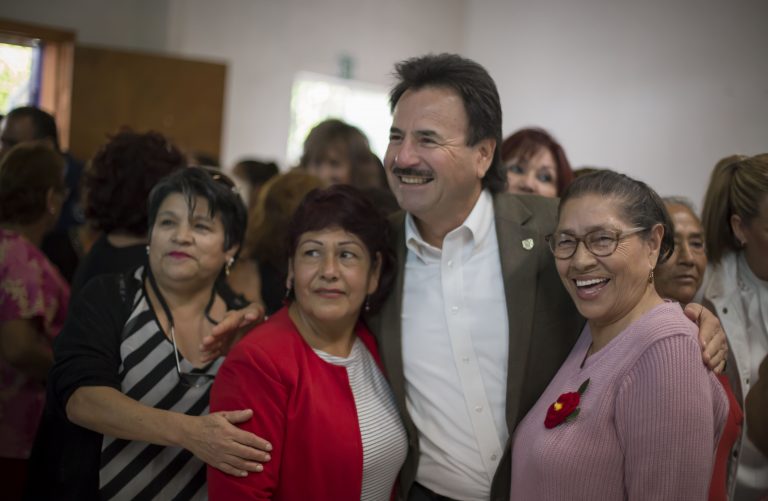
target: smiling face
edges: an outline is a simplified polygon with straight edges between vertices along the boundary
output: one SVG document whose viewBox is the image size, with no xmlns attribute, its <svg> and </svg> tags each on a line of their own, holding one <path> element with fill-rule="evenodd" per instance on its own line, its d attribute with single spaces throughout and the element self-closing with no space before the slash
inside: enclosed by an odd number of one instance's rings
<svg viewBox="0 0 768 501">
<path fill-rule="evenodd" d="M 228 261 L 235 255 L 237 247 L 224 251 L 225 234 L 220 215 L 211 218 L 208 212 L 208 201 L 202 197 L 196 197 L 194 212 L 190 213 L 186 197 L 180 193 L 172 193 L 165 198 L 159 208 L 150 236 L 150 246 L 149 261 L 152 270 L 159 280 L 165 279 L 175 282 L 205 282 L 214 280 Z"/>
<path fill-rule="evenodd" d="M 514 159 L 506 164 L 508 185 L 508 193 L 530 193 L 548 197 L 557 197 L 557 173 L 555 159 L 548 148 L 541 147 L 529 159 Z"/>
<path fill-rule="evenodd" d="M 583 242 L 579 243 L 573 256 L 567 259 L 556 259 L 556 267 L 565 286 L 582 315 L 588 319 L 594 331 L 596 327 L 616 326 L 621 329 L 635 319 L 638 311 L 644 311 L 645 303 L 654 291 L 648 280 L 649 274 L 656 264 L 663 229 L 658 224 L 646 239 L 644 231 L 620 238 L 615 251 L 607 257 L 597 257 L 587 250 Z M 560 220 L 555 234 L 564 234 L 581 237 L 590 232 L 601 229 L 625 232 L 632 229 L 631 223 L 623 219 L 617 199 L 588 194 L 567 200 L 561 209 Z"/>
<path fill-rule="evenodd" d="M 295 303 L 312 323 L 331 325 L 339 322 L 346 323 L 353 323 L 357 321 L 366 297 L 377 290 L 380 271 L 380 259 L 373 260 L 365 245 L 357 236 L 339 228 L 331 228 L 318 231 L 310 231 L 301 235 L 295 252 L 289 263 L 288 283 L 293 282 Z"/>
<path fill-rule="evenodd" d="M 674 232 L 675 250 L 668 260 L 658 266 L 655 271 L 656 289 L 662 297 L 672 299 L 684 304 L 691 302 L 702 282 L 707 263 L 704 240 L 703 229 L 701 223 L 688 207 L 678 204 L 668 204 L 667 208 L 674 226 Z"/>
<path fill-rule="evenodd" d="M 384 163 L 389 184 L 401 207 L 415 216 L 420 225 L 433 225 L 446 228 L 446 232 L 460 225 L 470 213 L 482 190 L 482 179 L 492 162 L 495 145 L 493 140 L 485 139 L 472 146 L 467 146 L 468 121 L 461 97 L 454 91 L 446 88 L 427 87 L 417 90 L 408 90 L 400 97 L 394 110 L 389 143 L 384 159 Z"/>
</svg>

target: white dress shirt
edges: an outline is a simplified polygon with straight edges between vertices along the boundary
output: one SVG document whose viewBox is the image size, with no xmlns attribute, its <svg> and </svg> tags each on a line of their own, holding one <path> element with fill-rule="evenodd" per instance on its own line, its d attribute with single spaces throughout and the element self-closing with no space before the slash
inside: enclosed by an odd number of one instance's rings
<svg viewBox="0 0 768 501">
<path fill-rule="evenodd" d="M 436 493 L 458 499 L 476 500 L 489 499 L 492 479 L 499 463 L 508 435 L 505 416 L 508 350 L 508 320 L 496 232 L 492 196 L 484 190 L 464 223 L 446 236 L 441 250 L 423 241 L 411 215 L 407 214 L 405 224 L 407 253 L 402 313 L 402 342 L 407 408 L 419 433 L 420 455 L 416 480 Z"/>
</svg>

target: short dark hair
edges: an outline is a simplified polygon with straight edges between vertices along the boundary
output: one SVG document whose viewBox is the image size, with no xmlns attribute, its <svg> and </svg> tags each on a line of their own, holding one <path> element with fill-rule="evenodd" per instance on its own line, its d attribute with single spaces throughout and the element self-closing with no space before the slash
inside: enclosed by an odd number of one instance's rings
<svg viewBox="0 0 768 501">
<path fill-rule="evenodd" d="M 518 161 L 526 161 L 538 153 L 541 148 L 546 148 L 554 158 L 557 178 L 556 187 L 558 195 L 562 194 L 567 187 L 573 180 L 573 171 L 562 146 L 544 129 L 532 127 L 520 129 L 505 139 L 501 146 L 501 157 L 503 162 Z"/>
<path fill-rule="evenodd" d="M 225 176 L 217 171 L 215 178 L 220 179 L 218 182 L 206 169 L 198 167 L 190 167 L 179 170 L 159 181 L 149 195 L 148 206 L 149 232 L 154 225 L 161 204 L 170 194 L 179 193 L 186 197 L 188 206 L 191 212 L 195 208 L 196 197 L 203 197 L 208 203 L 208 210 L 211 217 L 220 214 L 225 233 L 224 250 L 228 250 L 235 246 L 242 246 L 246 226 L 247 212 L 242 199 L 236 191 L 232 182 Z"/>
<path fill-rule="evenodd" d="M 24 106 L 13 109 L 6 115 L 6 119 L 27 117 L 31 120 L 33 127 L 33 139 L 38 140 L 48 139 L 52 141 L 56 152 L 60 150 L 57 127 L 54 117 L 50 114 L 34 106 Z"/>
<path fill-rule="evenodd" d="M 659 195 L 645 183 L 620 173 L 606 169 L 594 173 L 578 177 L 565 191 L 561 199 L 558 211 L 558 219 L 563 206 L 568 200 L 587 195 L 596 195 L 613 198 L 619 201 L 623 219 L 633 226 L 647 228 L 644 234 L 648 234 L 653 225 L 660 224 L 664 227 L 657 265 L 666 261 L 674 251 L 674 239 L 673 224 L 663 201 Z"/>
<path fill-rule="evenodd" d="M 89 168 L 85 171 L 84 184 L 86 194 L 85 215 L 92 222 L 94 227 L 107 233 L 116 230 L 124 230 L 135 235 L 145 235 L 147 231 L 147 208 L 146 201 L 152 189 L 158 181 L 173 172 L 186 167 L 186 160 L 182 152 L 161 134 L 156 132 L 138 133 L 128 130 L 124 130 L 111 137 L 98 151 L 91 161 Z"/>
<path fill-rule="evenodd" d="M 63 192 L 66 188 L 64 182 L 65 163 L 63 157 L 46 143 L 36 142 L 26 142 L 13 147 L 0 162 L 0 221 L 21 224 L 35 223 L 46 211 L 48 190 L 52 189 Z"/>
<path fill-rule="evenodd" d="M 378 253 L 381 257 L 381 272 L 378 289 L 370 296 L 369 304 L 372 312 L 377 311 L 386 299 L 394 280 L 395 266 L 395 257 L 391 243 L 391 232 L 389 224 L 383 215 L 365 196 L 360 190 L 348 185 L 335 185 L 327 188 L 317 188 L 308 193 L 295 212 L 289 225 L 287 250 L 289 258 L 294 256 L 300 238 L 304 233 L 337 227 L 358 237 L 367 248 L 373 263 Z"/>
<path fill-rule="evenodd" d="M 233 173 L 241 176 L 252 185 L 256 186 L 264 184 L 270 179 L 279 173 L 279 169 L 276 163 L 272 162 L 268 162 L 250 158 L 245 158 L 238 161 L 235 166 Z"/>
<path fill-rule="evenodd" d="M 494 139 L 495 149 L 491 165 L 482 181 L 484 187 L 495 193 L 505 192 L 507 184 L 506 172 L 501 161 L 500 152 L 502 141 L 502 113 L 499 95 L 495 83 L 484 67 L 473 61 L 455 54 L 444 54 L 436 55 L 432 54 L 408 59 L 397 63 L 395 67 L 395 77 L 399 80 L 390 92 L 390 106 L 393 113 L 398 101 L 407 90 L 417 90 L 428 87 L 446 88 L 454 91 L 461 97 L 468 120 L 467 145 L 474 146 L 482 139 Z"/>
</svg>

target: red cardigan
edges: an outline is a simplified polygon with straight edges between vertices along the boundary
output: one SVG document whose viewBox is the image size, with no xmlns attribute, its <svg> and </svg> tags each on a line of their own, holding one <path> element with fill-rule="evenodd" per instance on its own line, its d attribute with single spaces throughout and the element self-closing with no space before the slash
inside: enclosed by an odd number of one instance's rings
<svg viewBox="0 0 768 501">
<path fill-rule="evenodd" d="M 287 308 L 283 308 L 235 345 L 220 368 L 211 391 L 210 411 L 253 409 L 254 417 L 240 427 L 267 440 L 272 444 L 271 461 L 265 464 L 262 473 L 250 473 L 246 478 L 237 478 L 208 466 L 208 492 L 211 500 L 269 499 L 292 500 L 360 500 L 362 485 L 363 451 L 356 408 L 346 369 L 322 361 L 304 340 L 288 316 Z M 381 363 L 372 335 L 360 322 L 355 331 L 381 368 Z"/>
</svg>

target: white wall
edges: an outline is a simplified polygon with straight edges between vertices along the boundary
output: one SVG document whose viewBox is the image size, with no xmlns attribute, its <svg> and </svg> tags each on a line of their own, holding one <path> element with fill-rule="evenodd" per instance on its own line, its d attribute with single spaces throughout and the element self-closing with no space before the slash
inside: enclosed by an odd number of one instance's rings
<svg viewBox="0 0 768 501">
<path fill-rule="evenodd" d="M 170 0 L 169 16 L 168 49 L 172 52 L 193 57 L 199 56 L 224 60 L 229 64 L 224 123 L 223 160 L 228 165 L 243 155 L 257 155 L 273 158 L 284 164 L 289 127 L 290 93 L 295 74 L 303 70 L 334 76 L 339 74 L 338 59 L 343 53 L 351 56 L 355 62 L 354 78 L 365 82 L 389 86 L 393 63 L 409 56 L 438 51 L 459 51 L 463 46 L 464 0 L 254 0 L 229 0 L 222 2 L 203 0 Z"/>
<path fill-rule="evenodd" d="M 540 125 L 550 130 L 564 146 L 572 163 L 611 167 L 647 181 L 662 194 L 685 194 L 700 206 L 711 169 L 718 159 L 732 153 L 753 154 L 768 151 L 768 29 L 768 2 L 764 0 L 647 0 L 639 1 L 593 0 L 537 0 L 533 2 L 498 0 L 470 0 L 466 11 L 466 54 L 484 64 L 497 81 L 502 100 L 505 135 L 527 125 Z"/>
<path fill-rule="evenodd" d="M 167 0 L 124 0 L 116 1 L 94 0 L 1 0 L 0 5 L 0 17 L 20 21 L 77 31 L 77 42 L 92 45 L 103 45 L 118 48 L 144 50 L 160 52 L 166 49 Z"/>
</svg>

